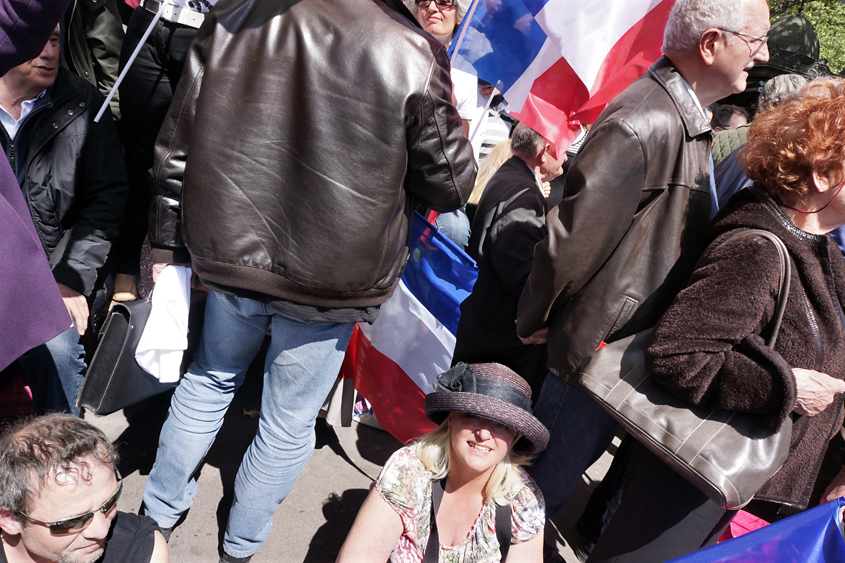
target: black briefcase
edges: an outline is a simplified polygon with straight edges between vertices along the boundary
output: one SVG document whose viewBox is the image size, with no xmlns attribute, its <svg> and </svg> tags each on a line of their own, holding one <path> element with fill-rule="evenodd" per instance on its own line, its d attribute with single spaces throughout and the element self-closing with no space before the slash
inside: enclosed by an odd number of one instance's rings
<svg viewBox="0 0 845 563">
<path fill-rule="evenodd" d="M 140 367 L 135 359 L 135 351 L 152 309 L 151 300 L 145 299 L 122 303 L 115 303 L 109 312 L 100 334 L 100 341 L 83 382 L 76 404 L 98 415 L 107 415 L 176 387 L 179 382 L 163 383 Z"/>
</svg>

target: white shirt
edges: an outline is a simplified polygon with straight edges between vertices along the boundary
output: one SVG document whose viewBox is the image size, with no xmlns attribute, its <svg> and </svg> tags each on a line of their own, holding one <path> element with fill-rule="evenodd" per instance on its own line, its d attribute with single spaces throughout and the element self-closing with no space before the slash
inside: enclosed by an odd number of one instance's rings
<svg viewBox="0 0 845 563">
<path fill-rule="evenodd" d="M 683 80 L 688 92 L 696 105 L 704 117 L 706 121 L 710 122 L 709 121 L 707 114 L 705 110 L 702 106 L 694 91 L 689 84 L 684 78 Z"/>
<path fill-rule="evenodd" d="M 208 13 L 218 0 L 162 0 L 164 4 L 169 4 L 182 7 L 197 12 Z"/>
<path fill-rule="evenodd" d="M 22 102 L 20 119 L 15 120 L 9 112 L 0 105 L 0 121 L 11 139 L 14 139 L 18 131 L 21 124 L 33 110 L 36 104 L 46 93 L 46 89 L 33 99 Z"/>
</svg>

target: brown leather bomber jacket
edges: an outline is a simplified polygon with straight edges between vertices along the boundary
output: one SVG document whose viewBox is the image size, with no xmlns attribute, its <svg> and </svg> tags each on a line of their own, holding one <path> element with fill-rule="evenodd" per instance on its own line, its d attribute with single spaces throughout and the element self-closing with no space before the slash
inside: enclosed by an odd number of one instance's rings
<svg viewBox="0 0 845 563">
<path fill-rule="evenodd" d="M 686 84 L 669 59 L 662 57 L 643 76 L 612 101 L 598 119 L 567 174 L 563 200 L 547 217 L 548 236 L 535 247 L 532 270 L 520 299 L 517 323 L 518 335 L 525 337 L 548 325 L 548 369 L 571 384 L 576 383 L 581 363 L 603 342 L 611 342 L 653 326 L 677 293 L 685 286 L 697 258 L 703 248 L 703 231 L 710 217 L 709 154 L 713 132 L 687 89 Z"/>
<path fill-rule="evenodd" d="M 399 0 L 235 0 L 220 2 L 207 17 L 190 48 L 183 75 L 156 144 L 153 173 L 157 191 L 151 213 L 150 230 L 154 262 L 191 262 L 199 276 L 215 285 L 241 289 L 316 307 L 372 307 L 389 299 L 408 258 L 409 218 L 416 201 L 444 213 L 464 204 L 474 183 L 476 170 L 469 141 L 461 135 L 461 121 L 453 105 L 446 49 L 423 31 Z"/>
</svg>

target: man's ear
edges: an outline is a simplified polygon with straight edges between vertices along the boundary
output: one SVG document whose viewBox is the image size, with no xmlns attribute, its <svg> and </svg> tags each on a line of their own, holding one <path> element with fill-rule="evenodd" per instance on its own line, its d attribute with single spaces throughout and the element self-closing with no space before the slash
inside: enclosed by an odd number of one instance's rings
<svg viewBox="0 0 845 563">
<path fill-rule="evenodd" d="M 22 529 L 22 524 L 16 520 L 11 512 L 6 509 L 0 509 L 0 527 L 6 534 L 14 536 L 19 535 Z"/>
<path fill-rule="evenodd" d="M 701 35 L 698 46 L 699 48 L 699 55 L 706 66 L 710 66 L 715 62 L 716 52 L 720 48 L 721 32 L 715 28 L 710 28 Z"/>
</svg>

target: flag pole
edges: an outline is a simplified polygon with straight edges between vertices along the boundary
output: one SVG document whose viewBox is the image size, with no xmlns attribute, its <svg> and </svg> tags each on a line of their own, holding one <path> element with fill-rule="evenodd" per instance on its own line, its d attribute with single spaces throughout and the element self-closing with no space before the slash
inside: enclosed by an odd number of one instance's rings
<svg viewBox="0 0 845 563">
<path fill-rule="evenodd" d="M 127 62 L 123 70 L 120 74 L 95 118 L 93 122 L 97 123 L 101 118 L 121 83 L 152 31 L 154 27 L 161 17 L 164 10 L 160 8 L 155 14 L 153 19 L 133 52 Z"/>
<path fill-rule="evenodd" d="M 458 36 L 455 40 L 455 46 L 450 60 L 450 64 L 454 64 L 455 59 L 460 48 L 467 30 L 470 26 L 471 19 L 481 0 L 473 0 L 471 5 L 462 22 L 463 25 L 466 20 L 466 24 L 461 26 L 460 32 Z"/>
<path fill-rule="evenodd" d="M 483 111 L 480 118 L 474 128 L 473 128 L 469 137 L 471 145 L 481 127 L 481 123 L 487 118 L 487 113 L 491 105 L 494 95 L 493 93 L 489 96 Z"/>
</svg>

